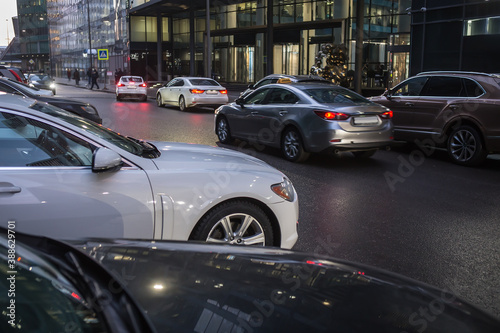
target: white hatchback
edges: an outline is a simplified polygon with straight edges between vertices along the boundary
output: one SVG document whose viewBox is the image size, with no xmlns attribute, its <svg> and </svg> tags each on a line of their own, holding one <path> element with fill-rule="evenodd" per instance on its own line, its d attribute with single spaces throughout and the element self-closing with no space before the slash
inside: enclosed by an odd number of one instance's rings
<svg viewBox="0 0 500 333">
<path fill-rule="evenodd" d="M 6 94 L 0 96 L 0 226 L 7 226 L 8 221 L 16 221 L 16 231 L 65 239 L 74 239 L 82 237 L 193 240 L 231 244 L 292 247 L 297 239 L 298 199 L 293 186 L 284 174 L 257 158 L 235 151 L 215 147 L 173 142 L 147 142 L 123 136 L 93 122 L 36 100 Z"/>
<path fill-rule="evenodd" d="M 216 81 L 210 78 L 198 77 L 179 77 L 173 79 L 164 86 L 158 89 L 156 97 L 157 105 L 160 107 L 167 105 L 178 106 L 181 111 L 185 111 L 189 108 L 200 106 L 205 107 L 218 107 L 227 103 L 228 99 L 227 90 Z"/>
<path fill-rule="evenodd" d="M 143 78 L 139 76 L 122 76 L 116 85 L 116 100 L 120 101 L 123 99 L 138 99 L 142 101 L 147 101 L 147 85 Z"/>
</svg>

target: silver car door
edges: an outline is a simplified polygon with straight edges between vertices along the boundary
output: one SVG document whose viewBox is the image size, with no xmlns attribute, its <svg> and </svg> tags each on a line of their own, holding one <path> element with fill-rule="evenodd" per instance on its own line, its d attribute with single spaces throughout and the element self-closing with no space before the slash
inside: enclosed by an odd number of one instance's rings
<svg viewBox="0 0 500 333">
<path fill-rule="evenodd" d="M 232 134 L 236 137 L 248 138 L 254 141 L 258 140 L 259 135 L 259 131 L 262 125 L 262 121 L 260 118 L 260 111 L 267 106 L 264 105 L 269 89 L 263 88 L 252 93 L 243 99 L 243 105 L 238 105 L 234 102 L 234 108 L 231 116 L 229 122 Z"/>
<path fill-rule="evenodd" d="M 44 235 L 62 239 L 72 239 L 82 237 L 101 237 L 154 238 L 154 207 L 152 194 L 147 175 L 139 168 L 131 164 L 126 165 L 117 171 L 94 173 L 91 169 L 93 151 L 96 147 L 74 132 L 64 130 L 61 126 L 6 112 L 0 112 L 0 225 L 5 225 L 9 221 L 16 221 L 16 230 L 39 235 Z"/>
</svg>

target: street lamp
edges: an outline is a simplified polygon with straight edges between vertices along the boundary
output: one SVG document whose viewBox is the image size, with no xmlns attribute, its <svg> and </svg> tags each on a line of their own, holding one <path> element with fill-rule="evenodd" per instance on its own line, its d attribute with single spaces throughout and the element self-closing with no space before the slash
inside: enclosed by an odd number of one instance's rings
<svg viewBox="0 0 500 333">
<path fill-rule="evenodd" d="M 92 52 L 91 35 L 90 16 L 90 0 L 87 0 L 87 10 L 88 28 L 89 46 L 89 53 L 90 65 L 89 67 L 91 70 L 93 62 L 92 61 Z"/>
</svg>

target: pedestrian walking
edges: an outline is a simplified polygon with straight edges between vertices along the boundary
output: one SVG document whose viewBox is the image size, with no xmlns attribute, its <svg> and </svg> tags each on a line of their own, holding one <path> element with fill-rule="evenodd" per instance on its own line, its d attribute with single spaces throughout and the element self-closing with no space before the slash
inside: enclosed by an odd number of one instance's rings
<svg viewBox="0 0 500 333">
<path fill-rule="evenodd" d="M 73 77 L 77 86 L 79 85 L 80 78 L 80 74 L 78 69 L 75 69 L 74 74 L 73 72 Z"/>
<path fill-rule="evenodd" d="M 93 69 L 91 74 L 92 82 L 90 89 L 92 90 L 95 84 L 97 87 L 97 89 L 100 89 L 98 84 L 97 81 L 98 77 L 99 79 L 99 74 L 96 69 Z"/>
<path fill-rule="evenodd" d="M 87 87 L 90 87 L 91 83 L 91 78 L 92 72 L 91 68 L 88 68 L 87 72 L 86 73 L 88 81 L 88 83 Z"/>
<path fill-rule="evenodd" d="M 71 71 L 68 67 L 67 69 L 67 74 L 68 82 L 71 81 Z"/>
<path fill-rule="evenodd" d="M 118 82 L 120 78 L 119 74 L 118 69 L 115 69 L 114 77 L 115 81 L 115 85 L 119 83 Z"/>
</svg>

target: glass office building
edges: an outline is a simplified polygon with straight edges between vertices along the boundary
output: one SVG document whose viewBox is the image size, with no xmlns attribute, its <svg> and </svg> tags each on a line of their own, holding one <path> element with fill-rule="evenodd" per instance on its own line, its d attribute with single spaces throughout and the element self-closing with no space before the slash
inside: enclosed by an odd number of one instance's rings
<svg viewBox="0 0 500 333">
<path fill-rule="evenodd" d="M 88 68 L 93 67 L 101 70 L 101 79 L 108 71 L 120 68 L 128 71 L 129 59 L 129 46 L 127 15 L 128 0 L 49 0 L 47 4 L 47 13 L 49 20 L 50 32 L 51 68 L 53 75 L 64 77 L 68 68 L 72 71 L 79 69 L 83 79 Z M 98 50 L 107 50 L 108 60 L 98 60 Z"/>
<path fill-rule="evenodd" d="M 500 0 L 412 0 L 412 18 L 411 75 L 424 71 L 437 70 L 457 70 L 500 73 L 499 59 L 500 51 Z"/>
<path fill-rule="evenodd" d="M 51 63 L 53 74 L 63 77 L 66 69 L 78 68 L 85 71 L 90 65 L 109 72 L 121 68 L 132 74 L 140 75 L 149 80 L 165 81 L 173 77 L 183 75 L 206 76 L 208 68 L 225 81 L 242 83 L 253 82 L 270 73 L 308 74 L 315 63 L 319 52 L 325 44 L 344 45 L 348 55 L 347 70 L 354 70 L 354 53 L 356 42 L 356 16 L 357 0 L 256 0 L 252 1 L 210 0 L 209 13 L 210 33 L 207 33 L 207 0 L 50 0 L 47 5 L 50 27 Z M 382 73 L 391 73 L 395 82 L 408 76 L 410 43 L 410 17 L 411 0 L 364 0 L 363 49 L 364 86 L 382 85 L 381 81 L 373 80 Z M 108 49 L 110 60 L 97 60 L 97 49 Z"/>
<path fill-rule="evenodd" d="M 348 69 L 354 70 L 354 60 L 357 0 L 281 0 L 227 1 L 210 1 L 211 71 L 229 82 L 253 82 L 270 73 L 308 74 L 324 44 L 344 44 L 348 51 Z M 134 2 L 130 10 L 131 69 L 138 74 L 147 72 L 149 77 L 156 75 L 164 80 L 179 75 L 206 75 L 206 1 L 138 1 Z M 363 52 L 365 85 L 373 85 L 377 72 L 395 68 L 396 80 L 408 76 L 410 29 L 411 16 L 407 14 L 411 5 L 411 0 L 364 0 Z"/>
<path fill-rule="evenodd" d="M 47 14 L 47 0 L 41 0 L 35 1 L 31 0 L 17 0 L 18 18 L 19 32 L 18 30 L 19 44 L 19 54 L 17 55 L 21 60 L 21 68 L 27 71 L 48 71 L 50 68 L 50 60 L 49 40 Z"/>
</svg>

